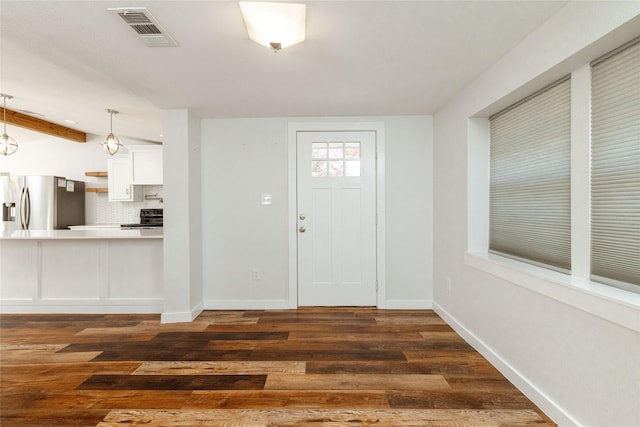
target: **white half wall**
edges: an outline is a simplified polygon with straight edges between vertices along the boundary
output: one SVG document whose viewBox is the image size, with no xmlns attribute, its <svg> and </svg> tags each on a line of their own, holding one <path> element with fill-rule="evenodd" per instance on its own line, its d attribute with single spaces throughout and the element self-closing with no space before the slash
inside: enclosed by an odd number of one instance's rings
<svg viewBox="0 0 640 427">
<path fill-rule="evenodd" d="M 202 119 L 202 149 L 203 275 L 205 308 L 228 308 L 261 309 L 290 307 L 288 269 L 289 256 L 288 237 L 288 126 L 292 122 L 383 122 L 385 127 L 386 171 L 386 261 L 386 306 L 397 308 L 430 308 L 432 299 L 432 118 L 427 116 L 406 117 L 310 118 L 213 119 Z M 260 194 L 272 194 L 272 206 L 260 205 Z M 257 269 L 261 278 L 255 281 L 252 272 Z"/>
<path fill-rule="evenodd" d="M 68 239 L 0 239 L 0 312 L 7 313 L 160 313 L 163 304 L 162 271 L 161 267 L 163 252 L 161 238 L 136 238 Z"/>
<path fill-rule="evenodd" d="M 484 268 L 466 253 L 480 251 L 479 242 L 486 241 L 486 230 L 474 228 L 486 221 L 488 203 L 475 203 L 473 191 L 488 185 L 479 170 L 486 158 L 481 147 L 468 147 L 468 138 L 486 133 L 473 117 L 486 117 L 562 76 L 579 69 L 596 57 L 640 34 L 640 2 L 568 2 L 561 10 L 447 104 L 434 117 L 434 307 L 461 333 L 552 418 L 561 425 L 610 426 L 640 426 L 640 373 L 638 366 L 640 351 L 639 321 L 636 328 L 606 319 L 587 306 L 580 307 L 519 285 L 519 275 L 509 271 L 500 277 Z M 571 291 L 580 294 L 581 290 L 565 290 L 552 280 L 541 278 L 538 283 L 571 297 Z M 467 176 L 469 172 L 482 179 L 478 182 Z"/>
</svg>

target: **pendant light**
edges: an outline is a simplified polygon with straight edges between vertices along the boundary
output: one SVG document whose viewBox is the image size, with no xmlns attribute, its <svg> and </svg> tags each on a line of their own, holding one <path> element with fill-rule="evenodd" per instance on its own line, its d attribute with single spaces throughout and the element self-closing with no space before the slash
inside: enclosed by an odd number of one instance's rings
<svg viewBox="0 0 640 427">
<path fill-rule="evenodd" d="M 101 144 L 106 153 L 113 155 L 117 153 L 119 149 L 123 146 L 118 138 L 113 133 L 113 125 L 112 123 L 113 115 L 119 113 L 118 111 L 110 109 L 106 109 L 105 111 L 110 114 L 110 132 L 105 139 Z"/>
<path fill-rule="evenodd" d="M 16 141 L 6 133 L 6 127 L 7 123 L 6 118 L 6 98 L 11 99 L 14 97 L 9 95 L 4 94 L 0 94 L 3 99 L 3 110 L 4 114 L 3 125 L 4 123 L 3 133 L 0 139 L 0 154 L 5 156 L 10 155 L 16 152 L 18 145 Z"/>
</svg>

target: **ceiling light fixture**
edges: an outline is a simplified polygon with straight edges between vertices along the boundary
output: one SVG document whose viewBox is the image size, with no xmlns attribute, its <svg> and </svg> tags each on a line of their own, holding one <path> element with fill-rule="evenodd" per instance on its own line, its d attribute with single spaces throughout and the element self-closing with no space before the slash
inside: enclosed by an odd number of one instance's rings
<svg viewBox="0 0 640 427">
<path fill-rule="evenodd" d="M 283 48 L 287 47 L 305 40 L 305 30 L 306 8 L 306 4 L 286 3 L 256 2 L 241 1 L 239 4 L 244 19 L 248 34 L 250 39 L 277 52 Z"/>
<path fill-rule="evenodd" d="M 7 156 L 15 153 L 18 147 L 18 143 L 11 137 L 6 133 L 6 127 L 7 123 L 6 118 L 6 98 L 11 99 L 14 97 L 9 95 L 4 94 L 0 94 L 3 99 L 3 122 L 4 124 L 3 133 L 0 139 L 0 154 Z"/>
<path fill-rule="evenodd" d="M 109 154 L 109 155 L 113 155 L 117 153 L 119 149 L 123 146 L 118 138 L 113 133 L 112 119 L 114 114 L 118 114 L 119 112 L 115 110 L 109 109 L 104 110 L 110 114 L 110 132 L 107 136 L 105 140 L 101 143 L 105 152 Z"/>
</svg>

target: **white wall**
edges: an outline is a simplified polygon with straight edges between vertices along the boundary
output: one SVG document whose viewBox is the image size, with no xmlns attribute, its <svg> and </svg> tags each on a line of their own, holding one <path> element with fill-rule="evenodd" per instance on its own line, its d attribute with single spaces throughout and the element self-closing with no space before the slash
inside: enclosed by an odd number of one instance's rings
<svg viewBox="0 0 640 427">
<path fill-rule="evenodd" d="M 432 286 L 433 262 L 433 141 L 433 121 L 430 117 L 413 117 L 389 118 L 385 120 L 386 156 L 386 223 L 387 227 L 386 250 L 386 307 L 401 308 L 422 307 L 431 308 L 433 296 Z"/>
<path fill-rule="evenodd" d="M 163 177 L 165 195 L 163 240 L 164 246 L 164 307 L 161 322 L 187 322 L 193 320 L 203 309 L 202 280 L 201 178 L 200 145 L 201 147 L 200 120 L 187 109 L 164 110 L 163 119 L 163 132 L 165 142 L 163 148 Z"/>
<path fill-rule="evenodd" d="M 85 177 L 85 171 L 107 171 L 107 157 L 99 144 L 101 137 L 93 135 L 87 135 L 88 142 L 84 143 L 78 143 L 42 134 L 40 138 L 26 142 L 18 141 L 19 147 L 14 155 L 0 157 L 0 172 L 8 172 L 14 175 L 53 175 L 62 176 L 70 179 L 91 182 L 104 183 L 97 178 Z"/>
<path fill-rule="evenodd" d="M 637 367 L 640 354 L 639 321 L 636 327 L 608 320 L 588 308 L 581 308 L 518 285 L 520 276 L 509 270 L 500 278 L 472 263 L 465 262 L 468 242 L 484 238 L 485 230 L 467 229 L 480 223 L 468 209 L 483 208 L 483 203 L 473 203 L 473 194 L 468 194 L 467 161 L 478 153 L 468 149 L 468 136 L 484 131 L 468 128 L 470 117 L 486 117 L 561 76 L 584 65 L 590 60 L 640 33 L 640 2 L 569 2 L 565 7 L 440 110 L 434 117 L 434 190 L 435 201 L 434 222 L 434 307 L 554 419 L 562 425 L 615 426 L 640 426 L 640 372 Z M 569 288 L 560 289 L 554 281 L 541 279 L 542 285 L 574 297 Z M 486 212 L 480 211 L 478 216 L 486 218 Z"/>
<path fill-rule="evenodd" d="M 189 181 L 188 185 L 189 197 L 188 201 L 189 211 L 189 258 L 191 278 L 190 289 L 190 305 L 193 310 L 200 310 L 203 306 L 203 293 L 202 236 L 202 172 L 201 149 L 202 142 L 201 131 L 201 121 L 197 116 L 190 114 L 187 121 L 188 131 L 188 163 Z"/>
<path fill-rule="evenodd" d="M 16 153 L 10 156 L 0 156 L 0 173 L 8 172 L 13 175 L 49 175 L 62 176 L 73 180 L 84 181 L 87 187 L 107 187 L 107 178 L 86 177 L 84 172 L 93 171 L 107 171 L 107 156 L 100 145 L 103 137 L 88 134 L 86 143 L 79 143 L 42 134 L 41 138 L 30 136 L 27 142 L 21 142 L 18 138 L 19 147 Z M 85 204 L 85 224 L 122 223 L 130 223 L 139 222 L 139 212 L 140 208 L 163 207 L 158 201 L 151 200 L 136 202 L 109 202 L 107 193 L 86 193 Z M 162 186 L 145 186 L 142 194 L 152 194 L 156 193 L 162 197 Z M 126 150 L 126 145 L 144 145 L 143 141 L 121 138 Z"/>
<path fill-rule="evenodd" d="M 287 174 L 288 122 L 338 121 L 383 121 L 385 126 L 386 164 L 387 272 L 386 283 L 387 303 L 396 306 L 408 305 L 430 307 L 432 298 L 432 122 L 430 117 L 326 118 L 206 119 L 202 120 L 202 155 L 203 275 L 205 308 L 289 308 L 288 257 L 288 178 Z M 272 206 L 260 206 L 260 197 L 262 193 L 272 194 Z M 251 274 L 254 267 L 261 270 L 261 281 L 254 281 Z"/>
</svg>

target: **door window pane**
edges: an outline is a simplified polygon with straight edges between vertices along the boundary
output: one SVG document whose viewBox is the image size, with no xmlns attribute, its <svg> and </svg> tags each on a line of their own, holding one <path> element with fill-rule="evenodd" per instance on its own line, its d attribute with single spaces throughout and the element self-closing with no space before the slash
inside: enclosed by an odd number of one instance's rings
<svg viewBox="0 0 640 427">
<path fill-rule="evenodd" d="M 340 142 L 341 143 L 330 143 L 329 146 L 329 158 L 334 159 L 339 159 L 344 158 L 344 144 Z"/>
<path fill-rule="evenodd" d="M 349 176 L 352 177 L 356 176 L 360 176 L 360 160 L 355 160 L 357 161 L 345 161 L 345 176 Z"/>
<path fill-rule="evenodd" d="M 329 164 L 329 175 L 333 177 L 340 177 L 344 176 L 344 162 L 342 161 L 330 161 Z"/>
<path fill-rule="evenodd" d="M 351 177 L 355 177 L 360 176 L 360 142 L 314 142 L 312 145 L 312 177 L 342 177 L 346 176 Z"/>
<path fill-rule="evenodd" d="M 359 159 L 360 157 L 360 143 L 358 142 L 348 142 L 350 143 L 345 143 L 345 159 Z"/>
<path fill-rule="evenodd" d="M 312 158 L 315 159 L 326 159 L 327 157 L 327 144 L 325 143 L 313 143 L 312 146 Z"/>
<path fill-rule="evenodd" d="M 313 162 L 312 160 L 312 176 L 315 177 L 323 177 L 327 176 L 327 161 L 318 161 L 314 160 Z"/>
</svg>

